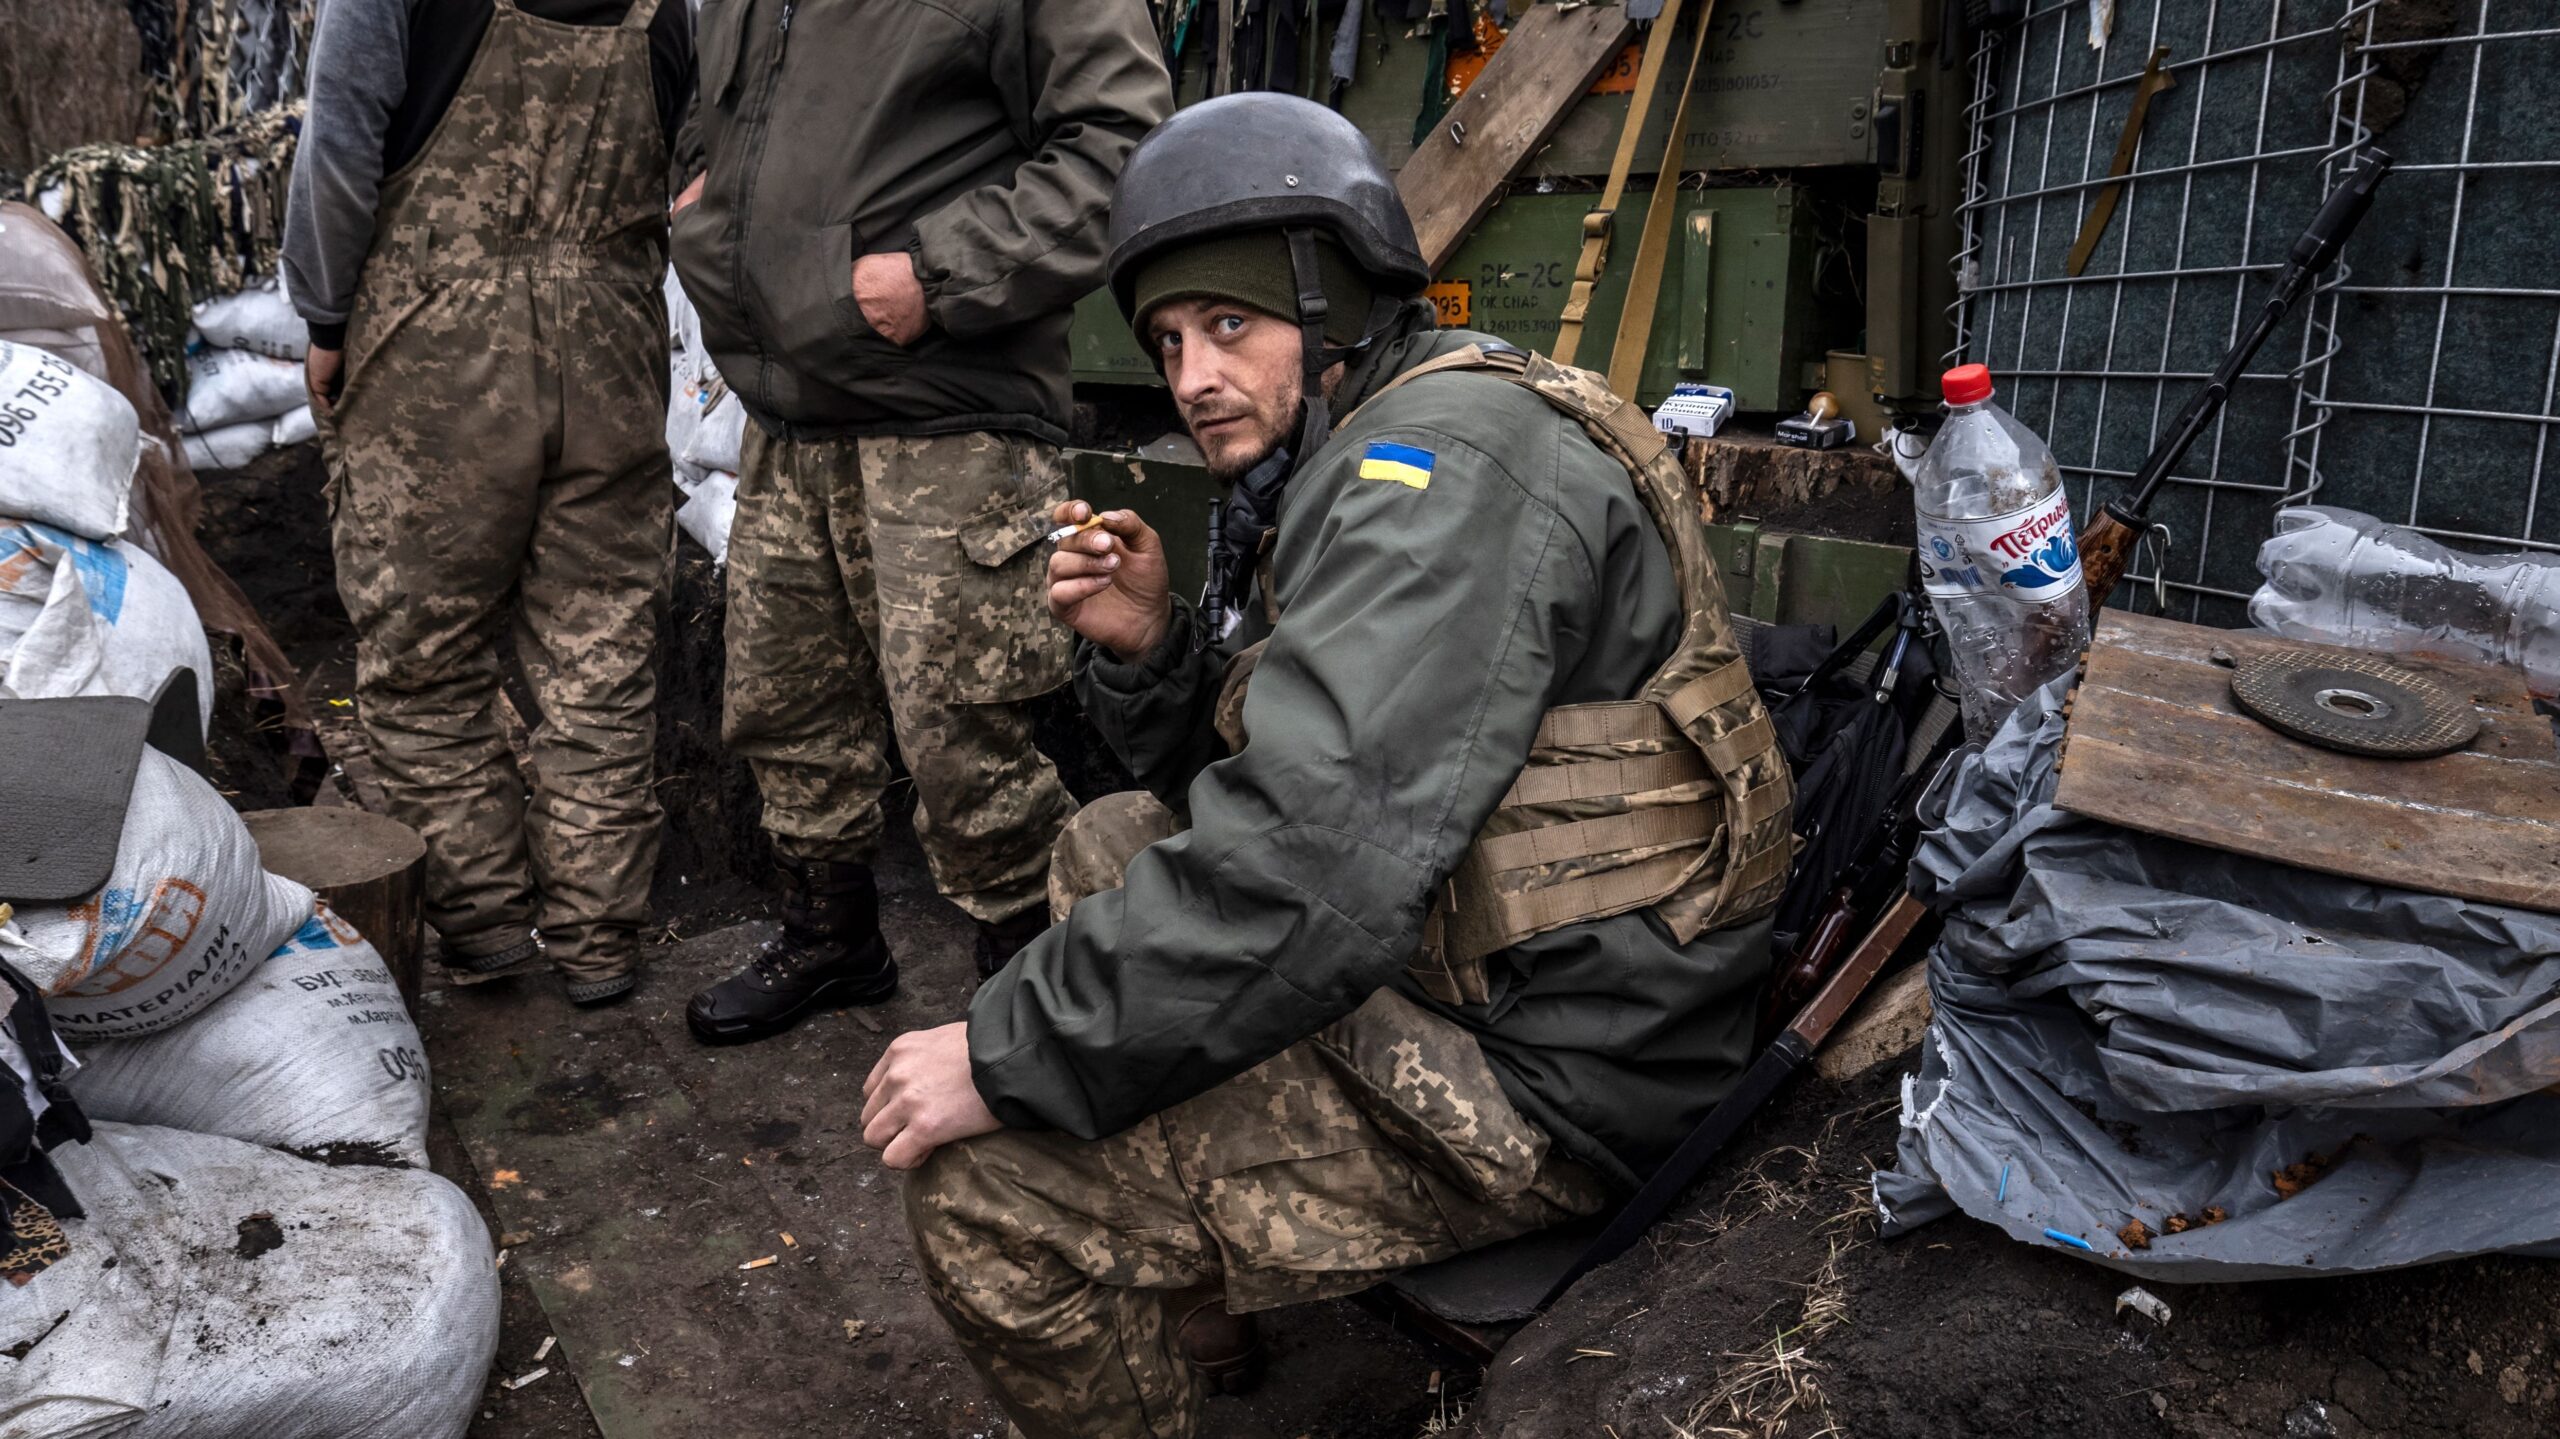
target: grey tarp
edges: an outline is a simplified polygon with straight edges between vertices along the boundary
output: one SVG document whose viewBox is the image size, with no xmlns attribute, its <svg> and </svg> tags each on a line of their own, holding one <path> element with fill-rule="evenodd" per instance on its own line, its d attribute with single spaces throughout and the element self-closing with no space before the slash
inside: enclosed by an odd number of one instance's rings
<svg viewBox="0 0 2560 1439">
<path fill-rule="evenodd" d="M 1928 967 L 1934 1017 L 1906 1093 L 1897 1169 L 1876 1176 L 1876 1199 L 1891 1234 L 1959 1209 L 2027 1241 L 2054 1246 L 2048 1229 L 2086 1241 L 2101 1264 L 2165 1280 L 2230 1280 L 2390 1268 L 2486 1252 L 2560 1253 L 2560 1097 L 2545 1091 L 2560 1079 L 2560 917 L 2390 889 L 2122 829 L 2062 812 L 2051 804 L 2067 680 L 2028 700 L 1983 752 L 1961 760 L 1911 869 L 1912 890 L 1947 920 Z M 2198 1217 L 2211 1205 L 2230 1218 L 2131 1250 L 2115 1236 L 2135 1217 L 2157 1235 L 2171 1213 Z M 2272 1173 L 2319 1155 L 2336 1167 L 2290 1199 L 2278 1199 Z"/>
</svg>

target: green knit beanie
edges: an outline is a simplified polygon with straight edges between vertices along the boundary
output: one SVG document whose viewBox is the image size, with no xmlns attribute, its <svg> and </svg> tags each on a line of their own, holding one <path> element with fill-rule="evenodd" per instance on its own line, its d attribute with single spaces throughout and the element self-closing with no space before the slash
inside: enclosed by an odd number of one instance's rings
<svg viewBox="0 0 2560 1439">
<path fill-rule="evenodd" d="M 1280 230 L 1262 230 L 1212 238 L 1165 253 L 1144 266 L 1133 283 L 1132 325 L 1144 349 L 1150 341 L 1144 324 L 1151 310 L 1164 303 L 1178 299 L 1214 298 L 1234 301 L 1286 320 L 1297 318 L 1296 290 L 1286 237 Z M 1319 283 L 1328 303 L 1324 334 L 1330 345 L 1355 345 L 1364 335 L 1374 292 L 1363 273 L 1333 241 L 1319 234 L 1315 245 Z"/>
</svg>

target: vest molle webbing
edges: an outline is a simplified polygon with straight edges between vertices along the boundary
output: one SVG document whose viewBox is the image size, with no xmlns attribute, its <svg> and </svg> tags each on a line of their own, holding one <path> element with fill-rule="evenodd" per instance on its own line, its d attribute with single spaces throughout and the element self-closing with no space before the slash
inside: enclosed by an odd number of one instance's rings
<svg viewBox="0 0 2560 1439">
<path fill-rule="evenodd" d="M 1626 469 L 1671 554 L 1686 617 L 1679 645 L 1634 698 L 1560 707 L 1545 715 L 1521 774 L 1442 889 L 1409 972 L 1429 996 L 1448 1004 L 1484 1003 L 1491 997 L 1484 959 L 1534 935 L 1650 907 L 1679 942 L 1769 913 L 1781 895 L 1792 858 L 1792 778 L 1733 631 L 1719 574 L 1687 480 L 1666 441 L 1637 408 L 1609 391 L 1602 377 L 1517 350 L 1472 346 L 1404 371 L 1378 393 L 1432 374 L 1467 371 L 1501 374 L 1566 413 Z"/>
</svg>

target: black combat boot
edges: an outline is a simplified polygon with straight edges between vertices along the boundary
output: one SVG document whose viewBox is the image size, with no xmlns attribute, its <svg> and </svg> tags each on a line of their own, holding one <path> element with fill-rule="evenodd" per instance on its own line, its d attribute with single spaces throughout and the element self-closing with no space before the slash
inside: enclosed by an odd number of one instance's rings
<svg viewBox="0 0 2560 1439">
<path fill-rule="evenodd" d="M 1051 927 L 1046 905 L 1037 906 L 1002 921 L 976 921 L 975 959 L 980 982 L 994 976 L 1023 948 Z"/>
<path fill-rule="evenodd" d="M 697 1038 L 709 1044 L 744 1043 L 780 1033 L 814 1010 L 886 1000 L 895 990 L 899 973 L 879 927 L 876 883 L 869 866 L 853 863 L 785 859 L 779 864 L 785 880 L 782 933 L 766 941 L 744 970 L 695 994 L 687 1008 L 687 1022 Z"/>
</svg>

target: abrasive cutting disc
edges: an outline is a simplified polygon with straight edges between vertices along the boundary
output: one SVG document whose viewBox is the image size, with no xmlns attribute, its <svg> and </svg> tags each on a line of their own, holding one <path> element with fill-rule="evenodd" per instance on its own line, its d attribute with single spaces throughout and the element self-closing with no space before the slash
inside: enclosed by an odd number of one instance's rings
<svg viewBox="0 0 2560 1439">
<path fill-rule="evenodd" d="M 2232 680 L 2233 695 L 2242 709 L 2283 734 L 2336 751 L 2379 758 L 2412 759 L 2443 755 L 2468 745 L 2480 730 L 2479 716 L 2468 700 L 2420 673 L 2373 656 L 2325 651 L 2281 650 L 2241 663 Z"/>
</svg>

